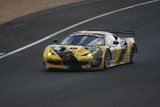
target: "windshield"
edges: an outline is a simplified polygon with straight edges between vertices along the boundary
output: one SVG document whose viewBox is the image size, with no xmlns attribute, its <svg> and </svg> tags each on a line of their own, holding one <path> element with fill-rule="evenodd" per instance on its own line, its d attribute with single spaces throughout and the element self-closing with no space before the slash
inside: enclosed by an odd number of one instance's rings
<svg viewBox="0 0 160 107">
<path fill-rule="evenodd" d="M 73 35 L 69 36 L 65 39 L 63 40 L 61 44 L 64 45 L 76 45 L 89 46 L 94 45 L 99 46 L 103 46 L 104 44 L 104 36 L 102 35 Z"/>
</svg>

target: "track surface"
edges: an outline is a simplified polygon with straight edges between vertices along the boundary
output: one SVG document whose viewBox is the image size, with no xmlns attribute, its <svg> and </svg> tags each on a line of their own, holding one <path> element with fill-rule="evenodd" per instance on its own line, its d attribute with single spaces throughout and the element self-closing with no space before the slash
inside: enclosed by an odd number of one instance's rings
<svg viewBox="0 0 160 107">
<path fill-rule="evenodd" d="M 160 35 L 160 20 L 160 2 L 156 2 L 151 4 L 128 10 L 104 17 L 77 27 L 54 37 L 60 40 L 70 33 L 74 31 L 87 29 L 106 30 L 116 29 L 119 30 L 135 30 L 137 34 L 136 37 L 139 51 L 137 55 L 136 63 L 132 64 L 115 67 L 107 71 L 83 72 L 68 72 L 64 71 L 50 72 L 44 72 L 42 65 L 42 56 L 44 48 L 49 44 L 52 43 L 52 40 L 48 40 L 40 44 L 0 60 L 0 107 L 36 107 L 34 106 L 43 107 L 59 107 L 63 106 L 72 107 L 107 107 L 160 107 L 160 56 L 159 58 L 160 50 Z M 127 0 L 121 0 L 121 3 L 117 0 L 103 0 L 105 1 L 93 2 L 85 2 L 68 5 L 53 9 L 48 10 L 24 17 L 18 19 L 0 26 L 1 29 L 0 34 L 0 52 L 8 52 L 21 47 L 52 33 L 83 20 L 100 14 L 131 5 L 147 0 L 133 0 L 135 1 Z"/>
</svg>

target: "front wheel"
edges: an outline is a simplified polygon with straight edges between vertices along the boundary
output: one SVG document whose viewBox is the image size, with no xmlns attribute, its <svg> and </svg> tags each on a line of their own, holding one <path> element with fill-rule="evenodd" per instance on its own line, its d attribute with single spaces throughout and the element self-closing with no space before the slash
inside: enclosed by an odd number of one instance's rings
<svg viewBox="0 0 160 107">
<path fill-rule="evenodd" d="M 110 51 L 106 51 L 104 59 L 104 69 L 109 69 L 111 61 L 111 56 L 109 52 Z"/>
</svg>

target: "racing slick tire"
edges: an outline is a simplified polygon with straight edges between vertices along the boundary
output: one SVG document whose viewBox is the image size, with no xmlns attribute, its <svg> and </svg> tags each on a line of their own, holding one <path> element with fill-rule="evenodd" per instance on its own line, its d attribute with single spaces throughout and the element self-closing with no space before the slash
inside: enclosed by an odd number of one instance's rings
<svg viewBox="0 0 160 107">
<path fill-rule="evenodd" d="M 104 68 L 105 70 L 109 69 L 111 61 L 111 56 L 109 51 L 108 49 L 105 53 L 104 62 Z"/>
<path fill-rule="evenodd" d="M 136 50 L 136 46 L 134 44 L 130 52 L 130 62 L 131 64 L 135 62 L 135 58 Z"/>
</svg>

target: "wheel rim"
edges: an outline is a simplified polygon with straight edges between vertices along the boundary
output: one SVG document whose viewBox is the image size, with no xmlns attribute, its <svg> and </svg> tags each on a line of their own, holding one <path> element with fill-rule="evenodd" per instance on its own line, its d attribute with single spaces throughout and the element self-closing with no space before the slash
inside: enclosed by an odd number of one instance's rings
<svg viewBox="0 0 160 107">
<path fill-rule="evenodd" d="M 105 67 L 108 68 L 109 68 L 110 64 L 110 54 L 108 53 L 106 54 L 105 63 Z"/>
</svg>

